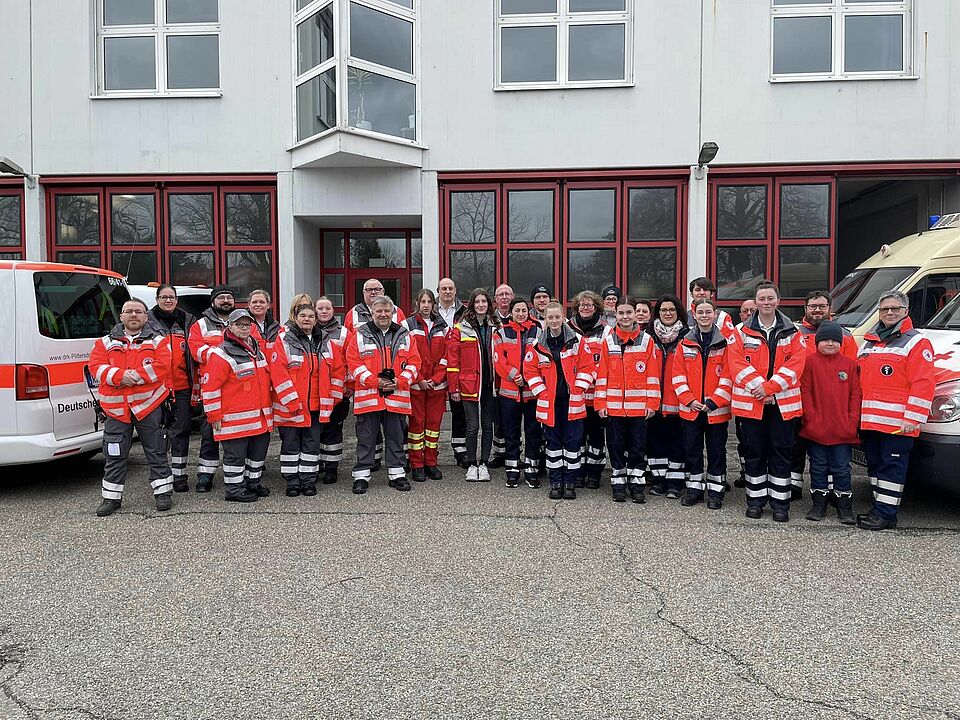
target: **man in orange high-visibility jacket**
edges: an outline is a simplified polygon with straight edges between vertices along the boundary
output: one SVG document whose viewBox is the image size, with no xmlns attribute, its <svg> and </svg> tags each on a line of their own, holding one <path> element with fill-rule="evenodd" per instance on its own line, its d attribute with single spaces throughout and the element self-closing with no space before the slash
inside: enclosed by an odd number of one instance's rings
<svg viewBox="0 0 960 720">
<path fill-rule="evenodd" d="M 382 427 L 386 451 L 386 462 L 390 486 L 402 491 L 410 490 L 405 469 L 406 459 L 403 447 L 407 434 L 407 418 L 412 410 L 410 386 L 417 381 L 421 364 L 419 354 L 408 330 L 392 320 L 395 309 L 390 297 L 380 296 L 371 301 L 373 320 L 360 325 L 349 334 L 346 350 L 347 368 L 355 379 L 354 412 L 356 416 L 357 460 L 353 472 L 353 494 L 363 494 L 367 491 L 375 459 L 377 439 Z"/>
<path fill-rule="evenodd" d="M 624 502 L 628 482 L 633 502 L 644 503 L 646 456 L 646 422 L 660 407 L 661 391 L 657 349 L 652 338 L 641 330 L 636 320 L 636 301 L 630 296 L 618 299 L 616 311 L 618 324 L 603 336 L 597 373 L 594 405 L 600 418 L 607 418 L 607 446 L 613 473 L 611 479 L 613 502 Z"/>
<path fill-rule="evenodd" d="M 789 318 L 778 310 L 780 299 L 779 291 L 773 283 L 763 282 L 757 286 L 755 294 L 757 310 L 729 340 L 728 354 L 733 386 L 732 412 L 740 418 L 745 447 L 747 508 L 746 517 L 759 519 L 769 498 L 775 522 L 788 522 L 791 496 L 790 464 L 795 438 L 794 419 L 803 415 L 799 381 L 807 357 L 800 332 Z"/>
<path fill-rule="evenodd" d="M 859 352 L 860 381 L 862 390 L 861 428 L 868 473 L 874 492 L 874 505 L 870 512 L 858 516 L 858 527 L 871 530 L 895 528 L 905 485 L 909 456 L 921 426 L 928 418 L 934 394 L 934 357 L 932 345 L 914 329 L 909 316 L 909 300 L 903 292 L 889 291 L 881 295 L 879 302 L 879 321 L 876 327 L 864 336 L 865 341 Z"/>
<path fill-rule="evenodd" d="M 165 336 L 146 323 L 148 310 L 143 301 L 132 299 L 123 304 L 120 323 L 109 334 L 96 340 L 90 356 L 89 366 L 98 383 L 99 400 L 106 417 L 103 434 L 104 472 L 102 483 L 103 500 L 97 511 L 97 516 L 108 516 L 120 508 L 127 470 L 127 460 L 135 427 L 150 468 L 150 479 L 158 511 L 167 511 L 172 505 L 173 478 L 167 454 L 166 435 L 161 425 L 163 411 L 161 406 L 169 396 L 170 348 Z"/>
</svg>

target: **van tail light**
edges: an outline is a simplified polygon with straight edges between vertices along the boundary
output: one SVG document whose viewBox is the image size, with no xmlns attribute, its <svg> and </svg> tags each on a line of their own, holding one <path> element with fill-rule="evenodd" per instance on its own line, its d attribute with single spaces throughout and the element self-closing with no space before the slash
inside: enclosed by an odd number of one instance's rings
<svg viewBox="0 0 960 720">
<path fill-rule="evenodd" d="M 16 400 L 32 400 L 49 398 L 49 381 L 47 369 L 43 366 L 30 364 L 16 364 Z"/>
</svg>

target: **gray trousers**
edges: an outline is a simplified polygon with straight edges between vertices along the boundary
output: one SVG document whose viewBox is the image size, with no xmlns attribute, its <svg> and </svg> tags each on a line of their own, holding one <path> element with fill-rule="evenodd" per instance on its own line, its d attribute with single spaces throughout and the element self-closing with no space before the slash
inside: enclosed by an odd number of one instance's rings
<svg viewBox="0 0 960 720">
<path fill-rule="evenodd" d="M 235 496 L 243 493 L 244 489 L 258 487 L 261 482 L 268 448 L 270 441 L 270 433 L 266 432 L 260 434 L 246 437 L 224 440 L 220 442 L 223 452 L 223 468 L 225 491 L 227 497 Z"/>
<path fill-rule="evenodd" d="M 319 440 L 322 426 L 319 421 L 319 412 L 310 411 L 311 425 L 307 427 L 280 426 L 278 430 L 281 439 L 280 460 L 281 474 L 289 489 L 302 489 L 316 486 L 320 467 Z"/>
<path fill-rule="evenodd" d="M 378 440 L 381 430 L 385 442 L 388 476 L 391 480 L 405 476 L 406 457 L 404 450 L 407 432 L 407 419 L 405 415 L 383 410 L 356 415 L 357 460 L 352 473 L 354 479 L 370 480 L 371 472 L 375 463 Z"/>
<path fill-rule="evenodd" d="M 105 457 L 104 474 L 102 482 L 102 496 L 106 499 L 121 501 L 125 485 L 128 457 L 132 442 L 133 430 L 136 426 L 141 445 L 150 468 L 149 476 L 154 495 L 158 495 L 172 492 L 172 473 L 167 457 L 166 433 L 160 425 L 163 410 L 159 407 L 140 420 L 132 417 L 132 423 L 126 423 L 111 417 L 107 417 L 104 424 L 103 439 L 103 452 Z"/>
<path fill-rule="evenodd" d="M 174 426 L 167 431 L 170 436 L 171 456 L 171 468 L 175 481 L 187 482 L 187 460 L 189 452 L 189 446 L 191 427 L 191 396 L 192 392 L 190 388 L 182 390 L 175 391 L 175 413 Z"/>
<path fill-rule="evenodd" d="M 220 465 L 220 443 L 214 440 L 212 427 L 204 413 L 201 419 L 201 438 L 199 454 L 197 464 L 197 473 L 198 477 L 202 475 L 214 475 L 217 471 Z"/>
</svg>

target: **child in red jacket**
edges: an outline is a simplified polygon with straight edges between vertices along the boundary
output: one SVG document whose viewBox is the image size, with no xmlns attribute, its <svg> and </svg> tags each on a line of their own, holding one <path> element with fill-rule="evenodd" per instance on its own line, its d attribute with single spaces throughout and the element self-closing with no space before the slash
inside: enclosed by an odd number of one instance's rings
<svg viewBox="0 0 960 720">
<path fill-rule="evenodd" d="M 843 341 L 843 330 L 837 323 L 826 321 L 819 326 L 816 335 L 817 352 L 809 354 L 800 382 L 803 411 L 801 437 L 806 438 L 809 458 L 813 506 L 806 516 L 808 520 L 819 521 L 825 518 L 829 499 L 827 475 L 832 475 L 840 523 L 855 524 L 852 508 L 852 497 L 850 463 L 853 445 L 859 443 L 858 431 L 861 405 L 861 393 L 857 363 L 840 353 Z"/>
</svg>

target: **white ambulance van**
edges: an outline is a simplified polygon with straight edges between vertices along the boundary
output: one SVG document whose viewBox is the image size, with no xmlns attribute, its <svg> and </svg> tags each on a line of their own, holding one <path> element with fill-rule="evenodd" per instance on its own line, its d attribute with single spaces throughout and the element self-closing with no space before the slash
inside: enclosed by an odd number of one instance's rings
<svg viewBox="0 0 960 720">
<path fill-rule="evenodd" d="M 119 320 L 119 312 L 129 295 L 122 276 L 110 271 L 74 265 L 23 261 L 0 261 L 0 376 L 0 465 L 25 464 L 96 453 L 101 447 L 102 427 L 97 423 L 93 399 L 85 378 L 84 369 L 95 340 L 108 333 Z"/>
<path fill-rule="evenodd" d="M 879 296 L 883 291 L 897 289 L 907 294 L 910 305 L 910 315 L 915 327 L 922 327 L 954 297 L 960 292 L 960 212 L 942 216 L 928 231 L 905 237 L 889 245 L 882 246 L 878 252 L 866 260 L 839 282 L 832 292 L 834 319 L 849 330 L 860 345 L 864 336 L 878 321 L 877 309 Z"/>
</svg>

